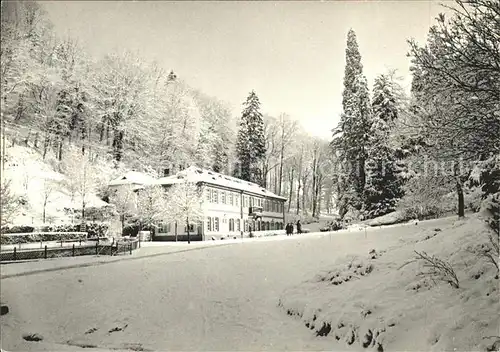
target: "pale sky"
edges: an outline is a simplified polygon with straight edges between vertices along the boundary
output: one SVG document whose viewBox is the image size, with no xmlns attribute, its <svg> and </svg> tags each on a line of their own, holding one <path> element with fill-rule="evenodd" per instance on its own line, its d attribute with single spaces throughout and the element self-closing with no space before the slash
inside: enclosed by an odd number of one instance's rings
<svg viewBox="0 0 500 352">
<path fill-rule="evenodd" d="M 349 27 L 356 32 L 365 73 L 371 86 L 375 76 L 392 68 L 405 78 L 405 83 L 408 87 L 410 82 L 407 38 L 413 38 L 424 44 L 430 26 L 439 12 L 445 12 L 437 1 L 408 1 L 260 2 L 190 2 L 135 1 L 131 2 L 109 1 L 71 1 L 43 2 L 58 34 L 76 37 L 94 58 L 113 52 L 128 49 L 139 52 L 145 60 L 156 61 L 167 70 L 172 69 L 191 86 L 231 104 L 237 117 L 250 90 L 255 90 L 262 104 L 262 112 L 276 116 L 283 112 L 300 121 L 306 130 L 315 135 L 330 139 L 332 128 L 337 124 L 341 110 L 346 38 Z"/>
</svg>

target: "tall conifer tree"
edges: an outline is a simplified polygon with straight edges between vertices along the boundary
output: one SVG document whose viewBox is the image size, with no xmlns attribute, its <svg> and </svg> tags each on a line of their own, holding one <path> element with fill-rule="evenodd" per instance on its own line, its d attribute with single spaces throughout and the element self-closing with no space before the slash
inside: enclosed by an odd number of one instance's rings
<svg viewBox="0 0 500 352">
<path fill-rule="evenodd" d="M 402 179 L 400 175 L 400 168 L 398 164 L 396 148 L 392 147 L 389 138 L 395 121 L 398 117 L 398 101 L 394 83 L 389 75 L 380 75 L 375 79 L 372 104 L 373 114 L 373 122 L 370 134 L 370 147 L 367 154 L 365 194 L 364 198 L 365 204 L 365 212 L 368 217 L 373 217 L 380 216 L 395 210 L 396 203 L 402 196 Z"/>
<path fill-rule="evenodd" d="M 340 215 L 344 216 L 350 209 L 360 210 L 363 205 L 364 190 L 366 179 L 365 166 L 369 142 L 369 134 L 371 126 L 371 109 L 367 82 L 362 72 L 361 59 L 355 33 L 351 28 L 348 33 L 347 40 L 343 98 L 342 99 L 343 111 L 339 125 L 334 130 L 332 145 L 343 167 L 338 184 L 338 206 Z"/>
<path fill-rule="evenodd" d="M 235 176 L 239 177 L 245 180 L 262 184 L 263 180 L 260 164 L 266 153 L 263 116 L 260 111 L 260 103 L 258 97 L 254 91 L 252 91 L 245 102 L 237 137 L 236 148 L 238 163 L 235 172 Z"/>
</svg>

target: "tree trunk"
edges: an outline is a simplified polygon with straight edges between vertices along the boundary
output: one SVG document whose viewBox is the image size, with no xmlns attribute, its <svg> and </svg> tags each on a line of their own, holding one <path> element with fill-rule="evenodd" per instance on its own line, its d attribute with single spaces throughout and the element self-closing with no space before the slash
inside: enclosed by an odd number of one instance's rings
<svg viewBox="0 0 500 352">
<path fill-rule="evenodd" d="M 109 146 L 109 141 L 110 127 L 108 123 L 106 126 L 106 145 Z"/>
<path fill-rule="evenodd" d="M 297 178 L 298 182 L 297 192 L 296 199 L 296 214 L 299 215 L 300 207 L 300 196 L 301 182 L 301 178 L 300 176 Z"/>
<path fill-rule="evenodd" d="M 113 143 L 112 148 L 113 146 L 113 152 L 114 158 L 116 162 L 120 162 L 122 158 L 123 154 L 123 141 L 124 135 L 123 131 L 118 130 L 114 130 Z"/>
<path fill-rule="evenodd" d="M 456 188 L 458 199 L 458 216 L 460 217 L 464 217 L 465 208 L 464 201 L 464 197 L 463 188 L 461 183 L 459 179 L 457 177 L 456 184 Z"/>
<path fill-rule="evenodd" d="M 47 153 L 47 152 L 50 141 L 48 135 L 45 136 L 45 137 L 43 149 L 43 159 L 44 161 Z"/>
<path fill-rule="evenodd" d="M 463 187 L 458 170 L 458 163 L 455 163 L 454 168 L 454 174 L 456 181 L 456 188 L 458 199 L 458 216 L 460 217 L 464 217 L 465 206 L 464 205 L 464 200 Z"/>
<path fill-rule="evenodd" d="M 303 169 L 302 171 L 303 155 L 303 149 L 302 147 L 299 165 L 299 168 L 297 178 L 298 182 L 297 193 L 296 205 L 297 204 L 296 214 L 299 215 L 300 209 L 300 193 L 302 176 Z"/>
<path fill-rule="evenodd" d="M 82 221 L 85 221 L 85 203 L 86 202 L 82 201 Z M 123 229 L 123 222 L 122 224 L 122 231 Z M 124 222 L 124 217 L 123 220 Z"/>
<path fill-rule="evenodd" d="M 58 144 L 58 160 L 60 161 L 62 160 L 63 150 L 63 142 L 61 139 Z"/>
<path fill-rule="evenodd" d="M 316 153 L 314 153 L 313 161 L 312 180 L 312 216 L 315 217 L 316 213 L 317 194 L 316 190 L 317 186 L 317 166 Z"/>
<path fill-rule="evenodd" d="M 284 149 L 282 145 L 282 147 L 280 157 L 279 175 L 278 180 L 279 181 L 278 186 L 279 184 L 278 191 L 278 195 L 282 196 L 281 195 L 282 191 L 282 187 L 283 171 Z"/>
<path fill-rule="evenodd" d="M 99 132 L 99 141 L 102 142 L 104 138 L 104 125 L 102 124 L 100 124 L 99 128 L 98 126 Z"/>
<path fill-rule="evenodd" d="M 121 232 L 123 236 L 124 227 L 125 217 L 125 215 L 123 214 L 120 215 L 121 221 L 121 228 L 122 232 Z M 82 222 L 84 221 L 83 219 L 83 215 L 82 218 Z M 83 213 L 83 208 L 82 210 L 82 215 Z"/>
<path fill-rule="evenodd" d="M 302 180 L 302 211 L 307 210 L 306 203 L 306 197 L 307 191 L 306 193 L 307 176 L 304 176 Z"/>
<path fill-rule="evenodd" d="M 290 212 L 292 199 L 293 191 L 294 172 L 294 171 L 293 167 L 292 169 L 291 167 L 291 176 L 289 177 L 290 183 L 289 194 L 288 211 L 289 212 Z"/>
<path fill-rule="evenodd" d="M 28 132 L 28 133 L 24 141 L 25 146 L 29 146 L 29 141 L 31 134 L 31 128 Z"/>
<path fill-rule="evenodd" d="M 187 228 L 187 234 L 188 244 L 190 244 L 190 233 L 189 222 L 189 218 L 188 216 L 186 220 Z"/>
</svg>

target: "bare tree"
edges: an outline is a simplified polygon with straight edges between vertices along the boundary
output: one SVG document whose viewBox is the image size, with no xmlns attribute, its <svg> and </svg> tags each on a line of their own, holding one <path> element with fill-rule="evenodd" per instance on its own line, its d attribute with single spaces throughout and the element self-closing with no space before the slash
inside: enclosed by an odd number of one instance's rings
<svg viewBox="0 0 500 352">
<path fill-rule="evenodd" d="M 203 201 L 202 194 L 202 190 L 197 185 L 187 181 L 173 185 L 167 194 L 167 219 L 171 221 L 180 221 L 180 223 L 185 223 L 187 228 L 188 242 L 190 244 L 190 226 L 192 223 L 196 224 L 203 220 L 203 212 L 201 206 Z"/>
<path fill-rule="evenodd" d="M 12 192 L 10 186 L 10 181 L 2 177 L 0 185 L 0 216 L 1 220 L 0 223 L 2 227 L 6 225 L 10 222 L 20 206 L 18 198 Z"/>
<path fill-rule="evenodd" d="M 81 212 L 82 222 L 85 218 L 85 210 L 89 194 L 95 191 L 96 187 L 97 177 L 98 170 L 94 167 L 94 163 L 89 160 L 89 156 L 81 153 L 80 151 L 74 150 L 68 152 L 68 157 L 63 162 L 62 167 L 66 177 L 65 183 L 70 193 L 71 202 L 73 203 L 76 195 L 80 195 L 81 205 Z"/>
<path fill-rule="evenodd" d="M 151 229 L 156 227 L 159 221 L 163 219 L 166 215 L 167 200 L 165 196 L 165 191 L 161 185 L 154 185 L 152 186 L 147 186 L 142 189 L 138 190 L 137 199 L 137 214 L 141 222 L 141 226 L 145 226 Z"/>
<path fill-rule="evenodd" d="M 285 158 L 285 154 L 293 139 L 297 130 L 297 126 L 298 122 L 290 119 L 288 115 L 284 114 L 280 114 L 279 121 L 280 138 L 279 145 L 279 163 L 278 190 L 278 195 L 281 195 L 282 191 L 283 175 L 283 171 Z"/>
<path fill-rule="evenodd" d="M 117 213 L 120 219 L 122 232 L 125 226 L 125 221 L 128 216 L 133 216 L 136 212 L 136 195 L 129 185 L 123 185 L 122 187 L 115 189 L 112 193 L 110 201 L 114 204 Z"/>
<path fill-rule="evenodd" d="M 42 195 L 42 205 L 43 209 L 42 218 L 43 223 L 47 222 L 46 221 L 46 207 L 52 194 L 55 189 L 56 188 L 53 180 L 46 179 L 45 178 L 43 182 Z"/>
</svg>

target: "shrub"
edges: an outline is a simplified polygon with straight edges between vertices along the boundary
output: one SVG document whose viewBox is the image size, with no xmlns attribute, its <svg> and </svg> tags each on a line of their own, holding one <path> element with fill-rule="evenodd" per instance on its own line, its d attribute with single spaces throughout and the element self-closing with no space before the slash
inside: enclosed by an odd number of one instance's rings
<svg viewBox="0 0 500 352">
<path fill-rule="evenodd" d="M 459 288 L 459 281 L 454 269 L 451 264 L 434 256 L 429 255 L 425 252 L 419 252 L 415 251 L 416 255 L 416 260 L 422 261 L 425 269 L 427 269 L 425 272 L 421 273 L 421 276 L 428 277 L 434 282 L 437 280 L 446 282 L 450 284 L 453 288 Z"/>
<path fill-rule="evenodd" d="M 435 205 L 416 205 L 412 206 L 406 207 L 401 210 L 403 221 L 406 221 L 416 219 L 421 220 L 437 218 L 444 214 L 445 212 L 443 209 Z"/>
<path fill-rule="evenodd" d="M 137 236 L 139 232 L 139 225 L 136 223 L 126 223 L 124 227 L 122 232 L 122 236 Z"/>
<path fill-rule="evenodd" d="M 95 237 L 105 237 L 107 234 L 109 229 L 109 225 L 105 223 L 88 223 L 90 224 L 86 224 L 86 231 L 88 232 L 88 236 L 92 238 Z"/>
<path fill-rule="evenodd" d="M 326 227 L 322 228 L 320 231 L 324 232 L 329 231 L 336 231 L 347 228 L 346 223 L 338 219 L 337 219 L 327 223 Z"/>
<path fill-rule="evenodd" d="M 29 233 L 33 232 L 35 228 L 33 226 L 25 225 L 21 225 L 19 226 L 5 227 L 1 229 L 1 233 L 9 234 L 18 233 Z"/>
</svg>

